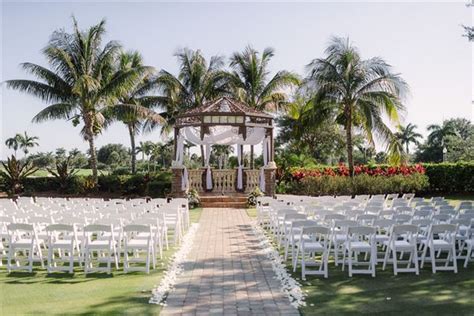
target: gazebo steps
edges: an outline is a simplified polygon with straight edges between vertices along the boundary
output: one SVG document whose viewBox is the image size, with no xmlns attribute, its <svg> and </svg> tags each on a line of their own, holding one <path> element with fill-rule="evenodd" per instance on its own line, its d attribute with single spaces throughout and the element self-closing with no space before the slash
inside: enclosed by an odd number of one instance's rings
<svg viewBox="0 0 474 316">
<path fill-rule="evenodd" d="M 204 195 L 200 197 L 201 201 L 201 206 L 207 208 L 247 208 L 247 196 L 242 194 L 242 195 Z"/>
</svg>

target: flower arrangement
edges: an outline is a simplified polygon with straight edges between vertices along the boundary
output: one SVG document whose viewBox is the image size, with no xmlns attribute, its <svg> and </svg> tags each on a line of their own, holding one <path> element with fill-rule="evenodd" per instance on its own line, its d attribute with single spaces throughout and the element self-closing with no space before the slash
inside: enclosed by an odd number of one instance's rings
<svg viewBox="0 0 474 316">
<path fill-rule="evenodd" d="M 248 198 L 247 202 L 248 206 L 256 206 L 257 204 L 257 198 L 262 196 L 264 195 L 262 191 L 257 187 L 254 190 L 248 194 Z"/>
<path fill-rule="evenodd" d="M 398 175 L 407 176 L 415 174 L 425 174 L 425 168 L 420 164 L 416 164 L 414 165 L 387 166 L 383 165 L 374 166 L 364 165 L 358 165 L 354 166 L 354 174 L 357 175 L 382 176 L 388 177 Z M 322 167 L 307 169 L 301 168 L 293 169 L 291 173 L 292 180 L 299 181 L 306 177 L 336 176 L 342 176 L 346 177 L 349 176 L 349 168 L 344 164 L 340 164 L 336 167 Z"/>
<path fill-rule="evenodd" d="M 197 191 L 198 190 L 192 189 L 187 192 L 186 196 L 188 200 L 189 206 L 190 208 L 194 208 L 199 207 L 200 203 L 201 203 L 199 195 Z"/>
</svg>

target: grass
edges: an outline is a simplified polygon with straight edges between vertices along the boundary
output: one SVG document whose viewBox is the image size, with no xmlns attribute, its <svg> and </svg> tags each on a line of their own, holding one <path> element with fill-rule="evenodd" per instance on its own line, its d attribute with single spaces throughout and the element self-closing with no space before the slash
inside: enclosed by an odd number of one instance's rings
<svg viewBox="0 0 474 316">
<path fill-rule="evenodd" d="M 30 176 L 35 177 L 49 177 L 52 175 L 45 169 L 39 169 Z M 88 176 L 92 175 L 92 169 L 76 169 L 76 175 L 79 176 Z M 109 171 L 99 170 L 98 169 L 99 175 L 107 175 Z"/>
<path fill-rule="evenodd" d="M 171 249 L 165 253 L 166 258 L 162 261 L 158 260 L 157 269 L 148 275 L 144 273 L 133 273 L 125 274 L 122 269 L 113 272 L 110 276 L 106 274 L 90 274 L 86 278 L 82 272 L 78 272 L 71 276 L 65 273 L 47 274 L 45 270 L 38 268 L 32 274 L 19 272 L 7 274 L 4 266 L 0 268 L 0 315 L 24 315 L 28 314 L 41 315 L 62 315 L 66 314 L 83 315 L 99 314 L 104 315 L 157 315 L 162 307 L 158 305 L 148 304 L 152 288 L 159 283 L 171 256 L 176 249 Z M 190 212 L 192 222 L 198 222 L 202 209 L 195 209 Z"/>
</svg>

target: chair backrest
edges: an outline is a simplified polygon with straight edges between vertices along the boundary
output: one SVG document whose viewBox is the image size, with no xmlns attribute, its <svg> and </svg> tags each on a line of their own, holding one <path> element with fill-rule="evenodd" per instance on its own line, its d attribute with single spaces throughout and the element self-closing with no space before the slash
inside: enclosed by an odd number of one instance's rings
<svg viewBox="0 0 474 316">
<path fill-rule="evenodd" d="M 432 224 L 432 220 L 430 219 L 413 219 L 411 222 L 411 224 L 416 225 L 420 227 L 427 227 L 431 225 Z"/>
<path fill-rule="evenodd" d="M 344 220 L 346 217 L 345 215 L 341 214 L 328 214 L 324 216 L 324 221 L 340 220 Z"/>
<path fill-rule="evenodd" d="M 29 224 L 19 223 L 12 223 L 7 225 L 7 229 L 10 231 L 16 231 L 33 232 L 34 230 L 34 229 L 33 225 Z"/>
<path fill-rule="evenodd" d="M 123 227 L 123 231 L 127 233 L 132 232 L 137 232 L 150 233 L 151 231 L 151 227 L 148 225 L 132 224 L 128 224 L 130 225 L 126 225 Z"/>
<path fill-rule="evenodd" d="M 397 235 L 408 234 L 417 234 L 419 229 L 417 225 L 408 224 L 404 224 L 402 225 L 394 225 L 392 228 L 392 233 Z"/>
<path fill-rule="evenodd" d="M 303 220 L 306 220 L 307 218 L 308 217 L 304 214 L 295 213 L 291 213 L 289 214 L 285 214 L 285 221 Z"/>
<path fill-rule="evenodd" d="M 303 227 L 301 234 L 304 235 L 324 235 L 328 236 L 330 232 L 330 229 L 326 227 L 322 226 L 305 226 L 307 227 Z"/>
<path fill-rule="evenodd" d="M 412 220 L 412 216 L 407 214 L 398 214 L 394 216 L 393 215 L 393 219 L 399 223 L 401 224 L 406 223 L 407 223 Z"/>
<path fill-rule="evenodd" d="M 452 217 L 451 215 L 447 214 L 435 214 L 437 215 L 433 215 L 432 220 L 436 223 L 447 223 Z"/>
<path fill-rule="evenodd" d="M 348 228 L 349 227 L 358 226 L 358 222 L 353 220 L 337 220 L 335 221 L 334 222 L 334 227 L 337 227 L 343 229 L 343 230 Z"/>
<path fill-rule="evenodd" d="M 351 226 L 353 227 L 348 227 L 348 234 L 351 235 L 366 236 L 373 235 L 377 232 L 376 231 L 375 227 L 365 226 Z"/>
<path fill-rule="evenodd" d="M 86 225 L 83 229 L 84 232 L 91 232 L 89 233 L 98 232 L 111 232 L 113 231 L 113 227 L 112 225 L 96 224 L 88 224 L 90 225 Z"/>
<path fill-rule="evenodd" d="M 431 234 L 446 233 L 455 233 L 457 230 L 457 225 L 451 224 L 437 224 L 431 226 Z"/>
<path fill-rule="evenodd" d="M 389 219 L 377 219 L 373 222 L 373 226 L 375 227 L 382 228 L 386 229 L 391 227 L 397 223 L 395 220 Z"/>
<path fill-rule="evenodd" d="M 62 224 L 53 224 L 49 225 L 44 229 L 48 232 L 74 232 L 74 228 L 72 225 Z"/>
</svg>

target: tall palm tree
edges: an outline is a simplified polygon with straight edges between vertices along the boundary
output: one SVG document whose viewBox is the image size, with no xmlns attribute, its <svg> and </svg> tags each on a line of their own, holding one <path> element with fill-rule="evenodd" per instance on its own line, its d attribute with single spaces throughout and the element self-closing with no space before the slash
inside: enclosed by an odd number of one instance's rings
<svg viewBox="0 0 474 316">
<path fill-rule="evenodd" d="M 448 123 L 444 123 L 441 125 L 436 124 L 432 124 L 427 127 L 427 130 L 431 132 L 428 136 L 427 140 L 429 144 L 436 146 L 444 146 L 444 141 L 447 136 L 452 136 L 456 135 L 456 130 L 453 125 Z"/>
<path fill-rule="evenodd" d="M 47 45 L 42 51 L 49 63 L 49 68 L 31 63 L 22 63 L 23 69 L 39 79 L 38 81 L 30 80 L 10 80 L 6 82 L 9 87 L 35 96 L 50 104 L 33 118 L 33 122 L 42 122 L 53 119 L 61 119 L 72 120 L 73 124 L 77 125 L 82 122 L 83 126 L 81 133 L 85 141 L 89 143 L 90 162 L 94 181 L 97 182 L 97 158 L 95 144 L 95 139 L 106 125 L 104 114 L 109 108 L 118 102 L 118 97 L 122 95 L 132 87 L 142 78 L 143 74 L 151 70 L 147 67 L 140 67 L 121 72 L 115 72 L 113 65 L 120 51 L 119 43 L 112 41 L 102 45 L 105 29 L 105 19 L 85 31 L 80 31 L 77 22 L 73 17 L 73 32 L 69 33 L 64 30 L 54 31 Z"/>
<path fill-rule="evenodd" d="M 407 85 L 399 75 L 392 73 L 392 68 L 382 59 L 377 57 L 363 60 L 357 48 L 350 43 L 349 39 L 345 38 L 333 37 L 326 51 L 327 57 L 315 59 L 308 65 L 309 75 L 307 79 L 308 85 L 315 88 L 312 108 L 307 114 L 308 123 L 319 123 L 323 120 L 332 120 L 344 126 L 346 135 L 346 142 L 348 162 L 351 176 L 353 175 L 354 166 L 353 161 L 353 131 L 354 127 L 361 130 L 369 142 L 373 144 L 373 132 L 377 133 L 382 140 L 391 141 L 393 134 L 383 120 L 383 114 L 387 115 L 390 121 L 398 123 L 398 112 L 404 109 L 401 99 L 407 89 Z"/>
<path fill-rule="evenodd" d="M 242 52 L 235 52 L 230 59 L 230 66 L 233 70 L 229 75 L 229 83 L 233 97 L 238 100 L 258 110 L 264 110 L 277 111 L 278 107 L 284 104 L 288 101 L 288 97 L 284 89 L 299 85 L 300 81 L 297 75 L 287 71 L 278 71 L 274 76 L 270 78 L 270 72 L 268 68 L 269 63 L 274 54 L 273 48 L 266 48 L 261 55 L 253 48 L 249 46 Z M 254 168 L 254 147 L 252 144 L 251 149 L 251 168 Z"/>
<path fill-rule="evenodd" d="M 11 138 L 6 139 L 5 144 L 9 149 L 13 149 L 14 151 L 14 155 L 16 158 L 17 152 L 17 151 L 19 148 L 19 138 L 20 134 L 17 134 L 13 137 L 9 137 Z"/>
<path fill-rule="evenodd" d="M 180 66 L 179 74 L 176 76 L 165 70 L 161 70 L 156 82 L 162 94 L 157 100 L 164 109 L 164 112 L 160 113 L 166 120 L 166 124 L 162 129 L 162 133 L 167 134 L 174 125 L 176 116 L 187 110 L 201 105 L 205 102 L 227 94 L 227 83 L 228 79 L 226 73 L 223 69 L 224 65 L 224 59 L 220 56 L 212 56 L 208 62 L 199 50 L 194 51 L 186 48 L 175 53 Z M 203 146 L 201 146 L 201 154 L 204 154 Z"/>
<path fill-rule="evenodd" d="M 218 166 L 220 170 L 224 166 L 225 168 L 225 162 L 228 158 L 230 154 L 234 152 L 234 148 L 232 146 L 228 145 L 213 145 L 212 148 L 212 154 L 217 157 L 218 162 Z"/>
<path fill-rule="evenodd" d="M 140 134 L 144 127 L 151 125 L 153 126 L 165 122 L 163 118 L 157 113 L 152 110 L 159 104 L 156 96 L 148 95 L 155 87 L 155 83 L 152 77 L 152 71 L 144 75 L 134 86 L 119 97 L 119 104 L 113 108 L 109 116 L 110 120 L 118 120 L 125 124 L 128 130 L 131 144 L 131 168 L 132 174 L 136 174 L 136 146 L 135 137 Z M 136 51 L 121 52 L 118 62 L 118 72 L 124 72 L 138 68 L 143 67 L 143 57 Z"/>
<path fill-rule="evenodd" d="M 418 127 L 415 125 L 410 123 L 406 126 L 399 125 L 398 128 L 398 132 L 395 133 L 395 136 L 399 141 L 404 148 L 406 153 L 409 154 L 409 145 L 412 143 L 416 145 L 419 145 L 420 143 L 418 139 L 422 138 L 421 134 L 416 132 L 415 129 Z"/>
<path fill-rule="evenodd" d="M 38 139 L 39 141 L 39 137 L 35 136 L 29 136 L 26 131 L 25 131 L 23 135 L 21 134 L 17 134 L 19 148 L 22 149 L 23 152 L 25 156 L 29 153 L 29 148 L 32 148 L 39 145 L 37 141 Z"/>
</svg>

